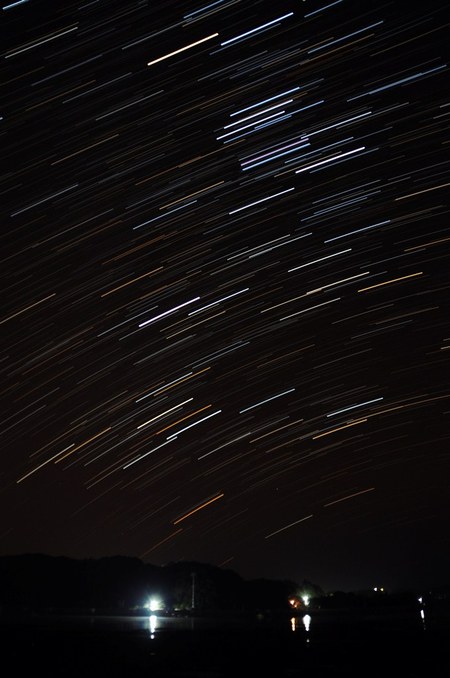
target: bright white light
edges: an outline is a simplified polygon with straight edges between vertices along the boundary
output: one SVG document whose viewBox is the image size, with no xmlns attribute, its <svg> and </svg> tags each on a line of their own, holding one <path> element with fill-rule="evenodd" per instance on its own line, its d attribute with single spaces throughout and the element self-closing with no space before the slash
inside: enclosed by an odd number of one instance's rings
<svg viewBox="0 0 450 678">
<path fill-rule="evenodd" d="M 152 612 L 158 611 L 163 609 L 163 604 L 161 600 L 155 597 L 152 597 L 148 602 L 145 607 L 151 611 Z"/>
<path fill-rule="evenodd" d="M 311 597 L 307 595 L 303 595 L 302 598 L 302 600 L 305 606 L 309 606 L 310 598 Z"/>
<path fill-rule="evenodd" d="M 149 621 L 150 633 L 153 634 L 155 632 L 157 623 L 157 617 L 156 615 L 152 615 L 149 617 Z M 151 636 L 153 639 L 153 635 Z"/>
</svg>

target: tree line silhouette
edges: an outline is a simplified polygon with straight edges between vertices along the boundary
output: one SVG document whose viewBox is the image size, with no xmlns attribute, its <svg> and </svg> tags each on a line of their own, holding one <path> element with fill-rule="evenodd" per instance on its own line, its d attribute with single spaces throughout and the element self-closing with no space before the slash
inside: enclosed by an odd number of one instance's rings
<svg viewBox="0 0 450 678">
<path fill-rule="evenodd" d="M 165 611 L 180 612 L 211 610 L 289 610 L 289 598 L 298 594 L 300 586 L 293 581 L 264 579 L 244 580 L 234 571 L 199 562 L 177 562 L 161 567 L 146 563 L 137 558 L 119 556 L 78 560 L 65 557 L 56 557 L 40 554 L 26 554 L 0 557 L 0 608 L 3 612 L 14 609 L 29 611 L 82 609 L 90 612 L 102 610 L 127 611 L 142 611 L 152 597 L 159 598 Z"/>
</svg>

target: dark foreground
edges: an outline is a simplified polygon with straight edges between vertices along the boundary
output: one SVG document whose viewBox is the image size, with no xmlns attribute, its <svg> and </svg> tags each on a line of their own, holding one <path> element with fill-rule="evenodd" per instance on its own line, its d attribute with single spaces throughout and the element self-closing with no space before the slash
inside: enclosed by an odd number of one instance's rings
<svg viewBox="0 0 450 678">
<path fill-rule="evenodd" d="M 295 619 L 274 620 L 266 617 L 244 620 L 166 619 L 117 617 L 113 618 L 65 617 L 31 617 L 23 619 L 0 618 L 2 667 L 11 666 L 8 675 L 23 676 L 36 675 L 70 677 L 100 676 L 134 678 L 214 678 L 247 676 L 252 677 L 272 676 L 277 678 L 376 677 L 394 675 L 400 678 L 446 678 L 450 677 L 449 623 L 447 618 L 427 619 L 399 614 L 357 616 L 343 612 L 326 613 L 312 611 L 309 620 L 301 615 Z"/>
</svg>

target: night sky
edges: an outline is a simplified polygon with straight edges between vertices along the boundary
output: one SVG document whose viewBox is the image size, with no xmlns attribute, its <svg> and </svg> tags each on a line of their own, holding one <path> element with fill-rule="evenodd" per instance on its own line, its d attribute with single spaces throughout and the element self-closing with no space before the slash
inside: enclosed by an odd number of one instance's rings
<svg viewBox="0 0 450 678">
<path fill-rule="evenodd" d="M 192 559 L 233 569 L 244 577 L 308 578 L 326 590 L 450 584 L 449 419 L 450 412 L 449 213 L 449 81 L 447 0 L 426 2 L 191 0 L 2 2 L 1 207 L 1 381 L 0 554 L 43 553 L 81 558 L 128 554 L 158 565 Z"/>
</svg>

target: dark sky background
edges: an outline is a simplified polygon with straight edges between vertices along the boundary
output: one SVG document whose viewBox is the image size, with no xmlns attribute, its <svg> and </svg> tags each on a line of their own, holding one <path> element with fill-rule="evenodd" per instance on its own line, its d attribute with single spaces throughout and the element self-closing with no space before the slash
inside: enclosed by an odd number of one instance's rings
<svg viewBox="0 0 450 678">
<path fill-rule="evenodd" d="M 327 590 L 367 587 L 432 586 L 450 582 L 449 441 L 450 388 L 449 369 L 449 81 L 447 0 L 418 3 L 309 0 L 280 2 L 242 0 L 3 2 L 1 141 L 3 168 L 1 183 L 2 222 L 0 555 L 37 552 L 81 558 L 123 554 L 161 565 L 180 560 L 197 560 L 234 569 L 244 577 L 309 578 Z"/>
</svg>

